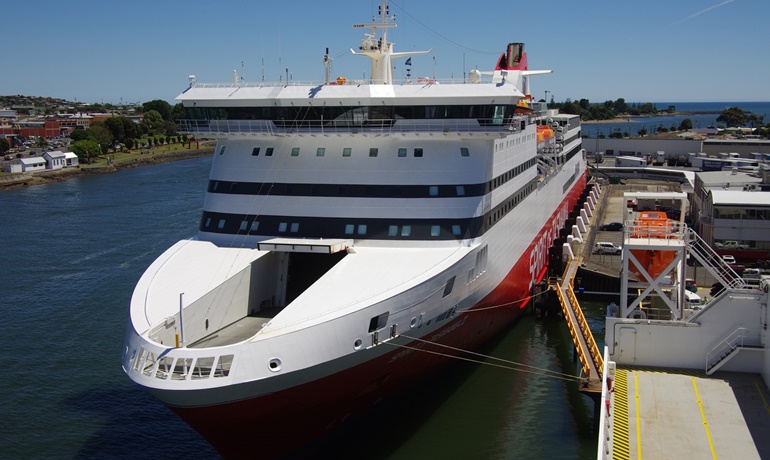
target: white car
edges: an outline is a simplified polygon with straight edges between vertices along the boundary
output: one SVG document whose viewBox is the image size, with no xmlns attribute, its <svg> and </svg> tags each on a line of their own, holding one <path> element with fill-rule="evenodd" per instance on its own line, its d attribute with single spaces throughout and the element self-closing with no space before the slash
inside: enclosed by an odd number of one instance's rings
<svg viewBox="0 0 770 460">
<path fill-rule="evenodd" d="M 622 250 L 622 247 L 609 242 L 597 242 L 594 247 L 594 253 L 601 254 L 621 254 Z"/>
<path fill-rule="evenodd" d="M 724 262 L 730 265 L 732 265 L 736 264 L 736 260 L 735 260 L 734 256 L 730 255 L 723 255 L 722 258 Z"/>
</svg>

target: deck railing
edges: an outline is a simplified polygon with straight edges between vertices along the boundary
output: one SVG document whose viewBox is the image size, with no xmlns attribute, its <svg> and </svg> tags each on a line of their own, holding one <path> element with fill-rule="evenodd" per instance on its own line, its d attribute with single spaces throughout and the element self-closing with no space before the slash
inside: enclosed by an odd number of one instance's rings
<svg viewBox="0 0 770 460">
<path fill-rule="evenodd" d="M 353 133 L 384 134 L 413 133 L 510 133 L 521 132 L 528 124 L 526 117 L 516 117 L 512 119 L 459 119 L 421 120 L 385 119 L 362 122 L 340 121 L 284 121 L 262 120 L 221 120 L 189 119 L 177 120 L 179 131 L 184 133 L 205 135 L 220 134 L 247 134 L 268 135 L 291 134 L 349 134 Z"/>
</svg>

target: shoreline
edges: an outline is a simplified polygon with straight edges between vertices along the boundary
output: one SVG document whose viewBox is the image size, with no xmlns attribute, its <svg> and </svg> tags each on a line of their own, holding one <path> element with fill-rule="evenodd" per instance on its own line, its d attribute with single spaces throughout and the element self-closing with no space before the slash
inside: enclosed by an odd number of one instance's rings
<svg viewBox="0 0 770 460">
<path fill-rule="evenodd" d="M 123 170 L 138 167 L 203 157 L 213 155 L 214 147 L 200 149 L 155 153 L 102 165 L 82 167 L 75 167 L 29 173 L 17 173 L 0 176 L 0 191 L 17 189 L 32 186 L 60 182 L 75 178 L 98 174 L 110 174 Z"/>
<path fill-rule="evenodd" d="M 644 119 L 662 117 L 681 116 L 715 114 L 720 112 L 673 112 L 673 113 L 633 115 L 620 115 L 614 118 L 605 120 L 581 120 L 581 124 L 598 124 L 621 123 L 637 123 L 640 122 L 631 118 L 646 118 Z"/>
</svg>

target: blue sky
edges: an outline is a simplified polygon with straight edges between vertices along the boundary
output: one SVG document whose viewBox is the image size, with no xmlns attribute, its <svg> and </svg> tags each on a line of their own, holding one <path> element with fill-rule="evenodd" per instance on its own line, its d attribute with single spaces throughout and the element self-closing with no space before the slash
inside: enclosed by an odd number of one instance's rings
<svg viewBox="0 0 770 460">
<path fill-rule="evenodd" d="M 388 35 L 398 51 L 435 49 L 432 56 L 413 57 L 412 76 L 460 77 L 470 69 L 490 70 L 508 42 L 525 41 L 531 69 L 553 69 L 554 74 L 535 77 L 531 90 L 539 100 L 547 91 L 558 100 L 586 98 L 595 103 L 624 97 L 628 102 L 770 101 L 770 34 L 767 21 L 770 16 L 770 2 L 750 0 L 611 1 L 583 0 L 537 2 L 392 0 L 389 6 L 399 25 Z M 144 102 L 154 99 L 172 101 L 187 85 L 188 75 L 195 74 L 199 82 L 231 82 L 233 69 L 250 81 L 277 81 L 288 69 L 293 81 L 322 81 L 324 74 L 322 59 L 326 47 L 333 58 L 332 75 L 356 79 L 368 73 L 368 60 L 349 54 L 360 42 L 362 31 L 351 24 L 369 22 L 380 0 L 290 1 L 203 1 L 137 0 L 129 2 L 41 0 L 3 4 L 3 33 L 5 40 L 0 67 L 0 93 L 55 97 L 86 102 Z M 396 62 L 396 78 L 405 76 L 402 62 Z"/>
</svg>

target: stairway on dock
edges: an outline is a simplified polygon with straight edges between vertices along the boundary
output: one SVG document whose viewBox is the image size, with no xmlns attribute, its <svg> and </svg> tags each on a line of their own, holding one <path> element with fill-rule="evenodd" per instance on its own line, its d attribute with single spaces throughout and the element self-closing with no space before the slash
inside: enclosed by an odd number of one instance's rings
<svg viewBox="0 0 770 460">
<path fill-rule="evenodd" d="M 600 394 L 602 390 L 602 380 L 603 358 L 576 297 L 573 288 L 575 275 L 580 264 L 578 259 L 572 259 L 568 264 L 562 277 L 549 279 L 549 287 L 556 291 L 567 324 L 576 349 L 576 353 L 581 365 L 585 380 L 581 385 L 580 391 L 589 394 Z"/>
</svg>

